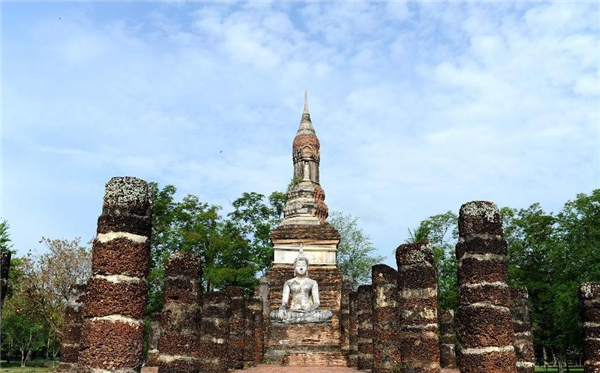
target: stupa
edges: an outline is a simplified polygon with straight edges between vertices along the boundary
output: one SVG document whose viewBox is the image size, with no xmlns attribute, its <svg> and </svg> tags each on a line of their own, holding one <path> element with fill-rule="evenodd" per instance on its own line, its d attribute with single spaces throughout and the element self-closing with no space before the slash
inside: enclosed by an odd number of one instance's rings
<svg viewBox="0 0 600 373">
<path fill-rule="evenodd" d="M 331 317 L 319 322 L 282 322 L 272 319 L 267 327 L 267 344 L 266 358 L 273 362 L 291 366 L 346 366 L 346 360 L 341 350 L 340 335 L 340 316 L 342 281 L 342 273 L 337 264 L 337 250 L 340 240 L 340 233 L 327 221 L 328 209 L 324 201 L 325 195 L 319 180 L 320 144 L 311 121 L 306 93 L 305 91 L 304 107 L 299 127 L 293 142 L 292 153 L 294 170 L 292 181 L 288 189 L 283 222 L 272 232 L 271 239 L 274 251 L 274 261 L 265 278 L 268 289 L 266 307 L 273 316 L 281 310 L 284 284 L 295 276 L 294 264 L 300 254 L 307 259 L 309 267 L 308 276 L 318 283 L 320 303 L 318 309 L 331 312 Z"/>
</svg>

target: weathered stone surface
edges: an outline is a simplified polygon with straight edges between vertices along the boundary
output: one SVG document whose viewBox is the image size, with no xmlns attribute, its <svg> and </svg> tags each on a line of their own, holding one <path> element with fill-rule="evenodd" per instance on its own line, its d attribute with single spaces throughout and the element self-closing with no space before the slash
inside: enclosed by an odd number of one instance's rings
<svg viewBox="0 0 600 373">
<path fill-rule="evenodd" d="M 81 333 L 79 364 L 82 371 L 101 369 L 106 371 L 139 372 L 142 366 L 144 333 L 144 321 L 147 292 L 146 278 L 149 266 L 149 243 L 151 232 L 152 209 L 150 191 L 147 183 L 140 179 L 128 177 L 111 178 L 106 186 L 102 214 L 98 221 L 97 236 L 92 247 L 92 276 L 88 282 L 86 299 L 83 309 L 83 325 Z"/>
<path fill-rule="evenodd" d="M 229 321 L 231 314 L 230 298 L 223 292 L 212 292 L 205 294 L 202 318 L 201 335 L 201 349 L 197 352 L 200 360 L 200 372 L 215 373 L 227 372 L 228 368 L 228 338 L 230 333 L 229 326 Z"/>
<path fill-rule="evenodd" d="M 600 373 L 600 282 L 588 282 L 581 284 L 579 291 L 579 296 L 582 306 L 582 316 L 584 328 L 584 373 Z"/>
<path fill-rule="evenodd" d="M 529 317 L 528 296 L 527 288 L 521 287 L 511 289 L 512 306 L 511 311 L 513 320 L 514 342 L 515 353 L 517 369 L 518 373 L 531 373 L 535 372 L 535 360 L 532 330 Z"/>
<path fill-rule="evenodd" d="M 150 324 L 148 342 L 148 353 L 146 361 L 146 366 L 158 367 L 159 363 L 158 359 L 159 355 L 158 345 L 161 333 L 160 321 L 161 317 L 161 312 L 156 312 L 150 315 Z"/>
<path fill-rule="evenodd" d="M 444 309 L 439 312 L 440 338 L 440 366 L 443 368 L 456 368 L 455 338 L 454 333 L 454 314 L 452 310 Z"/>
<path fill-rule="evenodd" d="M 169 256 L 165 269 L 165 302 L 161 316 L 161 331 L 158 346 L 159 355 L 158 359 L 159 373 L 182 372 L 188 372 L 192 373 L 199 372 L 200 363 L 196 354 L 201 348 L 200 335 L 202 293 L 200 290 L 203 265 L 200 255 L 183 252 L 176 252 Z M 177 289 L 189 290 L 184 295 Z"/>
<path fill-rule="evenodd" d="M 61 342 L 61 361 L 58 367 L 59 371 L 77 371 L 79 368 L 78 363 L 82 324 L 83 320 L 82 310 L 86 294 L 86 284 L 75 285 L 71 291 L 66 305 L 65 316 L 65 325 Z"/>
<path fill-rule="evenodd" d="M 508 269 L 506 242 L 503 237 L 502 221 L 497 207 L 492 202 L 476 201 L 464 204 L 460 209 L 459 222 L 459 241 L 456 248 L 458 267 L 459 305 L 455 321 L 458 340 L 460 345 L 459 362 L 461 373 L 472 372 L 483 372 L 512 373 L 516 372 L 513 324 L 510 308 L 512 304 L 510 290 L 506 284 Z"/>
<path fill-rule="evenodd" d="M 398 340 L 399 323 L 397 281 L 398 274 L 396 270 L 386 265 L 379 264 L 372 267 L 372 299 L 373 344 L 373 373 L 388 373 L 397 372 L 401 367 L 401 359 Z"/>
<path fill-rule="evenodd" d="M 257 365 L 261 364 L 263 360 L 265 347 L 264 337 L 263 312 L 262 308 L 263 304 L 261 297 L 253 297 L 248 300 L 248 311 L 252 313 L 254 331 L 253 335 L 254 337 L 252 345 L 253 347 L 253 364 Z"/>
<path fill-rule="evenodd" d="M 440 372 L 440 350 L 438 338 L 437 299 L 437 281 L 435 275 L 433 252 L 431 246 L 426 242 L 411 244 L 402 244 L 396 250 L 396 259 L 398 267 L 397 285 L 398 289 L 399 317 L 400 331 L 398 340 L 401 359 L 402 371 L 418 373 L 427 372 Z"/>
<path fill-rule="evenodd" d="M 358 348 L 357 369 L 362 370 L 371 370 L 373 366 L 373 328 L 372 317 L 373 313 L 372 306 L 372 285 L 361 285 L 358 289 L 358 306 L 357 310 L 358 338 L 357 340 Z"/>
<path fill-rule="evenodd" d="M 227 288 L 226 292 L 230 298 L 231 316 L 229 321 L 230 331 L 228 342 L 229 360 L 229 369 L 242 369 L 244 365 L 245 334 L 246 318 L 246 307 L 244 299 L 244 291 L 242 287 L 232 286 Z"/>
<path fill-rule="evenodd" d="M 352 278 L 345 276 L 344 275 L 342 283 L 341 305 L 340 316 L 340 326 L 341 330 L 340 337 L 340 342 L 342 349 L 347 353 L 350 348 L 350 313 L 349 296 L 353 289 L 353 283 Z"/>
<path fill-rule="evenodd" d="M 358 291 L 352 291 L 349 296 L 350 318 L 350 331 L 349 338 L 350 350 L 348 356 L 348 365 L 352 367 L 357 367 L 358 349 Z"/>
</svg>

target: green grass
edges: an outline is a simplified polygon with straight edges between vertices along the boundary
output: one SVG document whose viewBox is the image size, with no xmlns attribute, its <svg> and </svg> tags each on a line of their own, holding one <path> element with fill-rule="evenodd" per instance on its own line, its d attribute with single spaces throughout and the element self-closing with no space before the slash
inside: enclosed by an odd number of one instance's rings
<svg viewBox="0 0 600 373">
<path fill-rule="evenodd" d="M 558 372 L 558 368 L 554 367 L 549 367 L 547 371 L 542 367 L 537 366 L 535 369 L 535 372 L 539 372 L 556 373 Z M 581 373 L 583 372 L 583 368 L 581 367 L 574 368 L 570 367 L 569 369 L 571 373 Z M 567 372 L 566 367 L 564 370 L 565 373 Z"/>
<path fill-rule="evenodd" d="M 0 362 L 0 373 L 31 373 L 48 372 L 52 372 L 57 366 L 59 362 L 57 360 L 55 363 L 55 367 L 52 366 L 52 361 L 43 359 L 37 359 L 29 362 L 27 367 L 21 368 L 20 365 L 20 359 L 11 360 L 11 364 L 7 364 L 4 360 Z"/>
</svg>

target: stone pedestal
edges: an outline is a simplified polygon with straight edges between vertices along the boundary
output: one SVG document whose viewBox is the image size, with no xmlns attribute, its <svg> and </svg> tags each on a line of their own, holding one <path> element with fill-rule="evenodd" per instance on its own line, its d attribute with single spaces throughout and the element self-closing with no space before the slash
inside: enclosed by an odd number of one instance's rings
<svg viewBox="0 0 600 373">
<path fill-rule="evenodd" d="M 340 314 L 342 283 L 342 273 L 337 267 L 329 266 L 311 267 L 307 275 L 318 283 L 321 304 L 319 308 L 332 310 L 333 316 L 329 322 L 322 323 L 294 324 L 277 323 L 270 321 L 267 327 L 266 359 L 272 363 L 294 366 L 346 366 L 346 360 L 341 350 L 340 333 Z M 281 305 L 283 286 L 286 281 L 294 277 L 293 265 L 281 264 L 275 264 L 267 274 L 270 289 L 269 296 L 270 311 L 278 310 Z"/>
</svg>

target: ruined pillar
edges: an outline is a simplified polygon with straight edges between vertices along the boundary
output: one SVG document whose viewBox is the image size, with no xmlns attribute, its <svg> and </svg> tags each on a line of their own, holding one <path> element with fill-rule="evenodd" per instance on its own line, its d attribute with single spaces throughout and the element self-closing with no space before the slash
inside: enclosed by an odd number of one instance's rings
<svg viewBox="0 0 600 373">
<path fill-rule="evenodd" d="M 250 303 L 248 299 L 247 310 L 245 316 L 245 327 L 244 338 L 245 340 L 243 358 L 245 362 L 250 365 L 254 365 L 255 333 L 256 331 L 254 323 L 254 316 L 252 312 L 248 307 Z"/>
<path fill-rule="evenodd" d="M 519 373 L 535 373 L 535 357 L 532 330 L 529 317 L 528 292 L 525 287 L 519 287 L 517 288 L 511 288 L 511 293 L 512 303 L 511 310 L 513 322 L 514 339 L 514 343 L 517 371 Z"/>
<path fill-rule="evenodd" d="M 492 202 L 476 201 L 467 203 L 461 206 L 459 217 L 459 240 L 456 246 L 456 256 L 458 264 L 459 305 L 455 318 L 458 341 L 460 346 L 459 357 L 459 367 L 462 373 L 480 372 L 499 373 L 516 373 L 516 366 L 511 312 L 509 308 L 512 302 L 509 288 L 506 283 L 508 273 L 507 244 L 503 237 L 502 222 L 498 208 Z"/>
<path fill-rule="evenodd" d="M 227 288 L 226 292 L 230 299 L 231 316 L 229 321 L 230 329 L 228 342 L 229 356 L 229 369 L 243 369 L 244 365 L 245 332 L 246 316 L 246 309 L 244 299 L 244 289 L 236 286 L 232 286 Z"/>
<path fill-rule="evenodd" d="M 456 361 L 455 344 L 456 344 L 454 332 L 454 313 L 452 310 L 442 309 L 439 314 L 440 334 L 440 364 L 441 368 L 456 368 Z"/>
<path fill-rule="evenodd" d="M 74 286 L 70 291 L 65 309 L 64 328 L 61 343 L 61 354 L 60 363 L 58 367 L 58 371 L 70 372 L 75 372 L 79 370 L 78 362 L 83 315 L 82 311 L 86 293 L 86 284 L 80 284 Z"/>
<path fill-rule="evenodd" d="M 158 345 L 160 337 L 161 328 L 160 327 L 161 312 L 155 312 L 150 315 L 150 319 L 148 343 L 148 353 L 145 366 L 158 367 L 159 363 L 158 359 L 159 355 Z"/>
<path fill-rule="evenodd" d="M 205 373 L 224 373 L 228 371 L 228 357 L 229 318 L 231 314 L 230 305 L 230 299 L 225 292 L 212 292 L 205 294 L 202 318 L 201 335 L 201 347 L 199 352 L 200 360 L 200 372 Z"/>
<path fill-rule="evenodd" d="M 263 311 L 263 302 L 262 298 L 257 296 L 251 297 L 248 301 L 248 311 L 252 313 L 254 331 L 253 336 L 254 336 L 253 343 L 253 361 L 254 365 L 258 365 L 262 363 L 264 355 L 264 334 Z"/>
<path fill-rule="evenodd" d="M 1 314 L 3 304 L 6 294 L 8 286 L 8 281 L 10 266 L 11 256 L 11 252 L 7 251 L 0 251 L 0 312 Z"/>
<path fill-rule="evenodd" d="M 400 334 L 399 341 L 403 372 L 418 373 L 440 372 L 440 354 L 438 336 L 437 301 L 437 283 L 432 249 L 429 243 L 422 242 L 413 244 L 402 244 L 396 250 L 396 257 L 398 269 L 398 277 L 397 282 L 400 313 Z"/>
<path fill-rule="evenodd" d="M 579 296 L 582 307 L 582 315 L 584 331 L 584 373 L 600 373 L 600 282 L 588 282 L 581 284 L 579 291 Z"/>
<path fill-rule="evenodd" d="M 168 373 L 172 372 L 185 373 L 199 373 L 199 361 L 196 354 L 200 347 L 200 333 L 199 328 L 201 320 L 202 285 L 201 281 L 203 269 L 203 264 L 200 256 L 192 253 L 177 252 L 169 256 L 165 269 L 165 280 L 164 291 L 165 303 L 162 310 L 161 319 L 161 333 L 158 345 L 159 355 L 158 359 L 159 373 Z"/>
<path fill-rule="evenodd" d="M 349 295 L 349 308 L 350 312 L 349 323 L 349 345 L 350 349 L 348 357 L 348 365 L 351 367 L 357 367 L 358 351 L 358 291 L 352 291 Z"/>
<path fill-rule="evenodd" d="M 340 326 L 341 330 L 340 337 L 340 342 L 342 350 L 346 353 L 348 353 L 350 348 L 349 336 L 350 334 L 350 318 L 349 299 L 349 295 L 353 290 L 353 283 L 352 278 L 347 276 L 343 276 L 342 285 L 341 301 L 340 320 Z"/>
<path fill-rule="evenodd" d="M 401 361 L 398 342 L 398 307 L 397 278 L 398 274 L 396 270 L 384 264 L 379 264 L 372 267 L 373 306 L 373 314 L 372 318 L 373 324 L 373 373 L 388 373 L 397 372 L 401 365 Z"/>
<path fill-rule="evenodd" d="M 97 371 L 126 373 L 140 371 L 143 361 L 143 353 L 146 305 L 148 284 L 146 280 L 150 265 L 150 239 L 152 224 L 152 212 L 151 197 L 148 185 L 145 181 L 131 177 L 114 177 L 106 185 L 102 213 L 98 221 L 97 236 L 93 242 L 92 253 L 92 275 L 88 282 L 86 299 L 83 309 L 83 321 L 81 342 L 79 357 L 79 365 L 85 371 Z"/>
<path fill-rule="evenodd" d="M 357 369 L 362 370 L 371 370 L 373 365 L 373 335 L 372 312 L 372 285 L 361 285 L 358 289 L 358 302 L 357 312 L 358 334 L 357 342 L 358 348 Z"/>
</svg>

